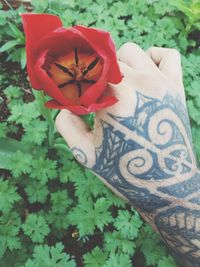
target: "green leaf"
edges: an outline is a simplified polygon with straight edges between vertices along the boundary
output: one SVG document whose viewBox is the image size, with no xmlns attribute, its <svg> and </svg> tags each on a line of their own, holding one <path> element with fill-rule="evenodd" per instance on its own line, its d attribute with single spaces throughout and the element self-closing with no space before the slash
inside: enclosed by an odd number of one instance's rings
<svg viewBox="0 0 200 267">
<path fill-rule="evenodd" d="M 64 183 L 68 182 L 68 181 L 72 182 L 76 182 L 78 180 L 80 181 L 85 178 L 84 174 L 84 170 L 82 168 L 76 161 L 73 161 L 69 160 L 71 161 L 66 161 L 64 162 L 64 166 L 59 169 L 59 177 L 61 182 Z"/>
<path fill-rule="evenodd" d="M 76 193 L 75 191 L 76 196 L 80 198 L 83 197 L 88 199 L 92 195 L 96 197 L 96 196 L 101 195 L 105 193 L 107 193 L 107 189 L 103 183 L 89 170 L 86 169 L 85 171 L 85 175 L 77 176 L 74 177 L 74 182 L 76 189 Z"/>
<path fill-rule="evenodd" d="M 110 211 L 108 211 L 108 209 L 110 206 L 109 200 L 108 202 L 107 199 L 103 197 L 100 198 L 95 201 L 94 205 L 94 209 L 93 213 L 95 225 L 102 231 L 103 231 L 103 227 L 109 223 L 113 221 L 113 219 L 111 215 Z"/>
<path fill-rule="evenodd" d="M 112 253 L 109 258 L 103 266 L 104 267 L 120 267 L 124 266 L 129 267 L 133 267 L 133 265 L 132 265 L 130 257 L 127 255 L 122 253 L 118 254 L 114 254 Z"/>
<path fill-rule="evenodd" d="M 48 225 L 46 222 L 46 221 L 43 216 L 35 214 L 29 214 L 25 222 L 22 227 L 25 234 L 30 237 L 33 242 L 35 243 L 39 243 L 43 242 L 45 237 L 49 234 L 50 230 Z"/>
<path fill-rule="evenodd" d="M 194 101 L 190 100 L 188 100 L 187 103 L 187 105 L 190 117 L 199 127 L 200 125 L 200 111 L 195 105 Z"/>
<path fill-rule="evenodd" d="M 0 125 L 0 139 L 3 138 L 5 138 L 8 130 L 7 128 L 7 124 L 3 122 L 1 122 Z"/>
<path fill-rule="evenodd" d="M 164 257 L 158 261 L 158 267 L 175 267 L 177 266 L 175 260 L 170 256 L 166 257 Z"/>
<path fill-rule="evenodd" d="M 26 263 L 25 267 L 30 267 L 32 266 L 37 267 L 35 266 L 42 267 L 74 267 L 76 266 L 74 260 L 71 260 L 69 255 L 63 252 L 64 247 L 63 244 L 59 243 L 58 243 L 54 245 L 56 246 L 51 246 L 43 245 L 45 246 L 40 245 L 35 247 L 34 250 L 33 257 L 33 261 L 32 259 L 31 263 L 29 259 L 29 263 Z"/>
<path fill-rule="evenodd" d="M 29 202 L 32 203 L 39 202 L 44 204 L 47 199 L 48 193 L 49 193 L 48 189 L 46 185 L 42 184 L 36 180 L 32 180 L 34 181 L 29 181 L 29 184 L 26 186 L 25 191 L 27 193 Z"/>
<path fill-rule="evenodd" d="M 13 122 L 20 123 L 25 127 L 30 124 L 31 121 L 36 118 L 40 115 L 40 113 L 37 108 L 37 106 L 35 102 L 29 102 L 31 103 L 26 103 L 22 105 L 20 104 L 18 104 L 11 106 L 11 114 L 8 119 L 8 121 Z"/>
<path fill-rule="evenodd" d="M 114 231 L 112 232 L 107 232 L 104 234 L 105 246 L 106 251 L 114 253 L 118 252 L 127 254 L 131 255 L 134 253 L 136 245 L 134 241 L 130 240 L 127 239 L 122 236 L 120 232 Z"/>
<path fill-rule="evenodd" d="M 139 233 L 139 230 L 142 224 L 142 220 L 141 220 L 139 215 L 136 211 L 133 215 L 128 212 L 129 211 L 124 210 L 120 210 L 116 219 L 114 223 L 114 225 L 124 238 L 133 239 L 137 237 Z"/>
<path fill-rule="evenodd" d="M 19 38 L 20 40 L 24 41 L 24 45 L 25 44 L 25 40 L 24 35 L 22 32 L 22 31 L 19 30 L 17 26 L 12 23 L 8 23 L 9 27 L 11 31 L 12 32 L 7 33 L 9 34 L 13 37 L 15 38 Z"/>
<path fill-rule="evenodd" d="M 199 127 L 192 127 L 192 132 L 194 143 L 194 147 L 197 154 L 197 157 L 200 163 L 200 131 Z"/>
<path fill-rule="evenodd" d="M 107 252 L 103 252 L 99 247 L 95 247 L 92 251 L 85 254 L 84 253 L 83 259 L 84 257 L 84 266 L 87 267 L 102 267 L 105 263 L 107 259 L 108 254 Z"/>
<path fill-rule="evenodd" d="M 0 217 L 0 258 L 2 257 L 6 250 L 6 249 L 10 249 L 8 250 L 12 251 L 16 249 L 20 249 L 21 247 L 20 239 L 18 235 L 19 232 L 21 227 L 21 221 L 18 214 L 16 212 L 12 212 Z"/>
<path fill-rule="evenodd" d="M 42 158 L 44 157 L 40 157 L 37 159 L 35 159 L 31 162 L 32 166 L 32 170 L 30 174 L 30 175 L 32 178 L 36 178 L 38 180 L 43 184 L 44 184 L 50 179 L 55 179 L 57 174 L 56 167 L 57 164 L 56 161 L 51 160 L 47 159 Z"/>
<path fill-rule="evenodd" d="M 87 123 L 90 128 L 93 129 L 94 125 L 94 123 L 95 113 L 90 113 L 92 114 L 84 115 L 81 116 L 83 120 Z"/>
<path fill-rule="evenodd" d="M 12 40 L 7 42 L 2 46 L 0 48 L 0 53 L 7 51 L 19 44 L 21 42 L 18 40 Z"/>
<path fill-rule="evenodd" d="M 110 212 L 108 211 L 109 205 L 109 203 L 104 197 L 97 199 L 97 201 L 92 204 L 92 201 L 82 200 L 80 204 L 73 209 L 68 215 L 68 217 L 72 225 L 77 225 L 77 226 L 79 230 L 80 237 L 82 237 L 85 235 L 93 234 L 96 227 L 103 231 L 103 227 L 109 223 L 112 222 L 113 219 Z"/>
<path fill-rule="evenodd" d="M 0 180 L 0 211 L 5 212 L 3 213 L 8 213 L 13 206 L 15 202 L 19 201 L 20 200 L 20 196 L 19 195 L 16 191 L 17 188 L 13 186 L 7 181 Z"/>
<path fill-rule="evenodd" d="M 67 209 L 72 202 L 73 201 L 69 198 L 67 190 L 59 190 L 53 193 L 51 193 L 51 197 L 52 209 L 53 210 L 58 213 L 62 213 L 66 212 L 66 207 Z"/>
<path fill-rule="evenodd" d="M 25 174 L 30 173 L 31 169 L 32 157 L 30 154 L 22 152 L 23 151 L 18 151 L 16 152 L 11 154 L 7 161 L 8 165 L 8 169 L 11 170 L 12 174 L 14 177 L 18 177 L 22 174 L 24 173 Z"/>
<path fill-rule="evenodd" d="M 200 108 L 200 78 L 196 78 L 195 80 L 190 83 L 190 90 L 188 91 L 188 95 L 192 97 L 193 103 L 196 108 Z"/>
<path fill-rule="evenodd" d="M 41 267 L 36 263 L 35 263 L 31 260 L 30 259 L 25 263 L 24 267 Z"/>
<path fill-rule="evenodd" d="M 60 236 L 58 237 L 63 237 L 64 234 L 66 230 L 70 225 L 70 222 L 67 216 L 67 211 L 63 213 L 60 213 L 54 210 L 55 209 L 50 209 L 50 211 L 46 215 L 46 219 L 49 224 L 51 224 L 52 228 L 58 233 L 56 234 Z"/>
<path fill-rule="evenodd" d="M 46 139 L 47 131 L 48 126 L 46 121 L 34 120 L 33 120 L 28 124 L 30 125 L 26 125 L 25 129 L 25 133 L 23 136 L 22 141 L 26 143 L 33 143 L 37 145 L 41 145 L 44 140 Z M 38 126 L 39 123 L 39 128 Z"/>
<path fill-rule="evenodd" d="M 159 235 L 153 231 L 151 227 L 149 225 L 145 225 L 142 230 L 139 239 L 138 244 L 142 253 L 143 253 L 146 261 L 147 266 L 156 265 L 161 258 L 167 255 L 166 250 L 163 243 L 162 244 Z"/>
<path fill-rule="evenodd" d="M 0 141 L 0 169 L 11 169 L 12 167 L 11 165 L 10 167 L 10 162 L 15 155 L 16 151 L 24 149 L 21 143 L 21 142 L 18 141 L 10 138 L 2 138 Z M 18 153 L 20 153 L 19 151 Z"/>
<path fill-rule="evenodd" d="M 18 141 L 14 139 L 8 138 L 2 138 L 0 141 L 0 147 L 1 151 L 7 153 L 11 152 L 12 153 L 16 152 L 16 151 L 21 149 L 22 147 L 21 148 L 21 143 Z"/>
<path fill-rule="evenodd" d="M 4 88 L 4 92 L 8 100 L 14 104 L 13 101 L 14 100 L 19 99 L 17 100 L 22 99 L 22 90 L 21 88 L 17 86 L 9 85 L 5 90 Z"/>
<path fill-rule="evenodd" d="M 44 1 L 39 1 L 38 3 L 38 0 L 31 0 L 31 4 L 34 8 L 35 12 L 41 13 L 45 13 L 44 12 L 47 8 L 49 3 L 43 0 Z"/>
<path fill-rule="evenodd" d="M 35 96 L 37 105 L 40 111 L 40 112 L 47 121 L 49 126 L 49 136 L 48 134 L 49 140 L 49 145 L 52 146 L 54 142 L 54 133 L 55 129 L 54 122 L 54 117 L 55 113 L 51 110 L 45 107 L 45 105 L 44 105 L 47 100 L 45 97 L 43 92 L 41 91 L 33 91 L 33 92 Z"/>
<path fill-rule="evenodd" d="M 12 250 L 7 249 L 2 259 L 1 260 L 1 264 L 2 266 L 15 267 L 22 267 L 24 263 L 27 259 L 29 257 L 30 253 L 27 253 L 27 249 L 31 247 L 26 244 L 22 244 L 24 243 L 22 242 L 21 246 L 18 248 L 11 251 Z M 20 254 L 19 252 L 20 250 Z M 19 239 L 20 241 L 20 238 Z"/>
</svg>

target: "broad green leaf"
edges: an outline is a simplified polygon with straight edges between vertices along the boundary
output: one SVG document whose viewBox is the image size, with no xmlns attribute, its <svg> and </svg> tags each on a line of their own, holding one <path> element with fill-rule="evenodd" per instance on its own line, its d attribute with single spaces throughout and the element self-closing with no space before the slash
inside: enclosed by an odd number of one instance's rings
<svg viewBox="0 0 200 267">
<path fill-rule="evenodd" d="M 107 259 L 108 253 L 103 251 L 98 247 L 95 247 L 92 251 L 87 253 L 83 256 L 84 260 L 85 267 L 102 267 L 105 263 Z"/>
<path fill-rule="evenodd" d="M 33 256 L 33 260 L 31 263 L 29 259 L 29 264 L 27 265 L 26 263 L 25 267 L 51 267 L 75 267 L 76 265 L 74 260 L 71 260 L 69 254 L 66 254 L 64 251 L 63 253 L 64 247 L 62 243 L 56 243 L 55 246 L 41 245 L 35 247 L 34 250 Z M 34 262 L 34 266 L 33 264 Z"/>
<path fill-rule="evenodd" d="M 20 200 L 20 197 L 16 191 L 18 189 L 7 182 L 9 181 L 0 180 L 0 211 L 5 212 L 3 213 L 8 213 L 14 204 L 16 202 Z"/>
<path fill-rule="evenodd" d="M 3 138 L 1 139 L 0 140 L 0 169 L 9 169 L 9 160 L 12 155 L 17 151 L 24 150 L 24 146 L 18 141 L 10 138 Z"/>
</svg>

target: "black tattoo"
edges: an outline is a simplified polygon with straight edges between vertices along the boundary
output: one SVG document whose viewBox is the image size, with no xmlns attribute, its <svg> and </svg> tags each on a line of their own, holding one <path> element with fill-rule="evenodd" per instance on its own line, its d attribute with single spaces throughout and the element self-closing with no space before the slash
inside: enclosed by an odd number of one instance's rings
<svg viewBox="0 0 200 267">
<path fill-rule="evenodd" d="M 178 206 L 175 207 L 167 210 L 158 214 L 155 219 L 156 224 L 162 237 L 167 245 L 171 250 L 173 247 L 172 254 L 177 257 L 179 262 L 180 262 L 180 266 L 186 266 L 199 267 L 200 259 L 200 210 L 193 210 Z"/>
<path fill-rule="evenodd" d="M 72 147 L 72 152 L 77 161 L 84 165 L 87 165 L 87 158 L 85 154 L 82 150 L 75 147 L 73 149 Z"/>
<path fill-rule="evenodd" d="M 96 162 L 92 169 L 95 173 L 105 179 L 109 184 L 123 195 L 137 208 L 143 213 L 148 214 L 152 219 L 151 223 L 156 227 L 167 244 L 176 254 L 184 260 L 181 266 L 191 266 L 195 267 L 200 266 L 200 173 L 197 168 L 193 148 L 189 121 L 187 112 L 179 97 L 175 98 L 168 94 L 161 100 L 145 96 L 141 93 L 137 93 L 137 105 L 132 116 L 127 118 L 114 116 L 108 113 L 106 118 L 100 122 L 103 131 L 102 144 L 96 148 Z M 87 158 L 82 150 L 82 159 L 87 163 Z"/>
</svg>

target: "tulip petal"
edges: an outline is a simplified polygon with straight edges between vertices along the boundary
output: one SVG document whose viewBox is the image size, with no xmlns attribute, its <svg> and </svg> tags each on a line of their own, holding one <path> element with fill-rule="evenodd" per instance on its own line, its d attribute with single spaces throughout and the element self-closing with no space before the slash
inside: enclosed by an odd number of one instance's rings
<svg viewBox="0 0 200 267">
<path fill-rule="evenodd" d="M 122 76 L 117 61 L 116 55 L 115 46 L 111 38 L 109 33 L 99 29 L 90 28 L 82 26 L 76 26 L 72 28 L 74 28 L 82 37 L 84 39 L 89 43 L 96 52 L 104 61 L 103 70 L 101 76 L 97 82 L 93 86 L 89 87 L 85 93 L 81 96 L 80 100 L 81 104 L 88 106 L 97 101 L 104 91 L 107 83 L 108 82 L 116 84 L 122 80 Z"/>
<path fill-rule="evenodd" d="M 79 51 L 82 51 L 89 52 L 93 50 L 90 44 L 87 40 L 85 40 L 81 33 L 75 29 L 73 28 L 75 27 L 67 28 L 60 27 L 49 33 L 42 38 L 40 40 L 37 44 L 37 52 L 40 51 L 47 49 L 51 51 L 51 54 L 60 55 L 64 55 L 68 52 L 69 52 L 76 47 Z"/>
<path fill-rule="evenodd" d="M 56 109 L 67 109 L 71 111 L 75 114 L 77 115 L 81 115 L 88 114 L 92 112 L 97 112 L 97 111 L 110 106 L 114 105 L 114 104 L 119 101 L 113 96 L 108 96 L 110 97 L 105 97 L 105 98 L 100 101 L 102 102 L 91 104 L 88 108 L 86 107 L 77 105 L 69 106 L 63 106 L 56 101 L 55 100 L 51 100 L 45 103 L 45 106 L 49 108 Z"/>
<path fill-rule="evenodd" d="M 36 45 L 41 38 L 45 35 L 51 32 L 57 28 L 62 26 L 62 23 L 59 17 L 53 15 L 43 14 L 32 14 L 28 13 L 30 14 L 23 14 L 21 15 L 24 29 L 26 38 L 26 42 L 27 64 L 27 68 L 29 77 L 33 88 L 37 89 L 41 89 L 40 85 L 33 69 L 34 64 L 37 56 L 35 49 Z"/>
<path fill-rule="evenodd" d="M 100 29 L 90 28 L 83 26 L 79 25 L 74 27 L 76 29 L 82 33 L 87 41 L 88 41 L 93 48 L 93 49 L 97 51 L 98 54 L 103 55 L 104 55 L 109 59 L 110 63 L 108 77 L 108 82 L 116 84 L 120 82 L 122 80 L 122 76 L 119 67 L 118 62 L 117 64 L 116 50 L 114 42 L 113 42 L 109 33 Z"/>
<path fill-rule="evenodd" d="M 113 105 L 118 102 L 117 98 L 113 96 L 108 97 L 104 98 L 101 102 L 90 105 L 88 109 L 90 113 L 91 112 L 95 112 L 97 111 Z"/>
<path fill-rule="evenodd" d="M 107 82 L 108 64 L 105 63 L 107 62 L 104 62 L 103 69 L 102 73 L 99 79 L 95 84 L 90 86 L 80 98 L 80 103 L 86 106 L 90 106 L 93 103 L 97 102 L 97 101 L 102 94 L 105 90 Z"/>
</svg>

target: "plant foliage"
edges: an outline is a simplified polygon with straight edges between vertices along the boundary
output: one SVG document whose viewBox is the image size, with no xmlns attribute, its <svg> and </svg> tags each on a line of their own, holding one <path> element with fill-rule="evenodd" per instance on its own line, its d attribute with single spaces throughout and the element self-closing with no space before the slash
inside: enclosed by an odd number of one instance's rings
<svg viewBox="0 0 200 267">
<path fill-rule="evenodd" d="M 25 41 L 19 13 L 25 11 L 24 6 L 14 10 L 9 5 L 9 10 L 5 12 L 0 4 L 0 106 L 0 172 L 0 266 L 13 267 L 124 267 L 134 266 L 153 267 L 176 267 L 176 263 L 156 233 L 143 221 L 136 211 L 113 194 L 89 171 L 80 166 L 73 158 L 70 150 L 54 128 L 54 121 L 57 112 L 46 109 L 43 104 L 46 97 L 40 91 L 34 92 L 30 88 L 24 68 L 26 63 L 25 50 L 24 45 Z M 111 0 L 71 0 L 65 1 L 47 0 L 31 0 L 33 12 L 59 15 L 66 26 L 71 26 L 77 24 L 102 28 L 110 32 L 118 48 L 125 42 L 129 41 L 136 42 L 144 49 L 154 46 L 170 47 L 178 49 L 182 55 L 184 82 L 195 147 L 198 159 L 200 159 L 200 69 L 199 34 L 200 26 L 199 22 L 200 6 L 198 0 L 192 0 L 188 1 L 180 0 L 167 1 L 163 0 L 125 0 L 121 1 Z M 83 118 L 92 128 L 94 114 Z"/>
</svg>

